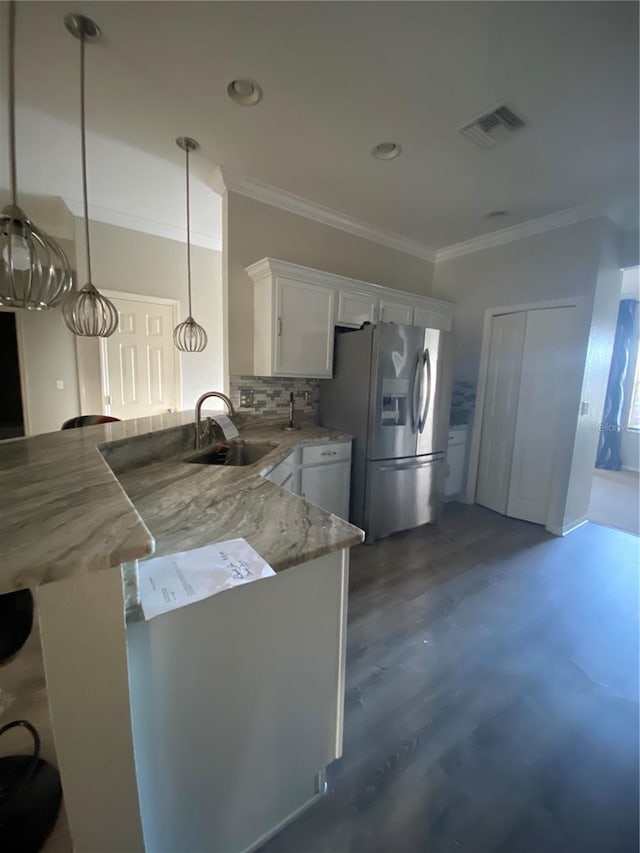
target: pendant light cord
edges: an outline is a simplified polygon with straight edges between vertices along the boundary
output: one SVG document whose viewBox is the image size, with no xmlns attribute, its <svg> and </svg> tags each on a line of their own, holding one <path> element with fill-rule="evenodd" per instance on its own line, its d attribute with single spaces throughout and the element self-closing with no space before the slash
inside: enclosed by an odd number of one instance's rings
<svg viewBox="0 0 640 853">
<path fill-rule="evenodd" d="M 9 40 L 8 55 L 8 121 L 9 137 L 10 183 L 11 202 L 13 206 L 17 206 L 17 178 L 15 124 L 15 27 L 16 5 L 15 0 L 10 0 L 8 12 L 8 36 Z"/>
<path fill-rule="evenodd" d="M 86 248 L 86 259 L 88 282 L 92 283 L 92 277 L 90 248 L 88 193 L 87 170 L 86 137 L 85 98 L 85 38 L 83 34 L 80 37 L 80 80 L 81 100 L 80 109 L 82 176 L 84 219 L 85 240 Z"/>
<path fill-rule="evenodd" d="M 188 315 L 190 319 L 192 315 L 191 275 L 191 258 L 190 235 L 190 192 L 189 169 L 189 148 L 187 147 L 185 152 L 186 156 L 186 213 L 187 235 L 187 262 L 188 284 Z"/>
</svg>

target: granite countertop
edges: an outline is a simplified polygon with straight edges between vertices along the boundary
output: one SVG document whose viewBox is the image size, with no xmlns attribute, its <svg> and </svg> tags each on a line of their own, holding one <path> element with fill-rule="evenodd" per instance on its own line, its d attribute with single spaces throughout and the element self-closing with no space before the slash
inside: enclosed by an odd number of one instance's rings
<svg viewBox="0 0 640 853">
<path fill-rule="evenodd" d="M 242 415 L 234 419 L 240 429 L 240 441 L 274 444 L 273 450 L 252 466 L 232 467 L 190 464 L 183 460 L 194 452 L 190 446 L 194 413 L 182 412 L 5 441 L 0 444 L 0 593 L 56 580 L 156 554 L 187 550 L 225 539 L 243 537 L 278 571 L 363 541 L 361 530 L 267 481 L 262 476 L 292 452 L 296 445 L 349 438 L 343 434 L 305 422 L 299 432 L 283 432 L 280 419 Z"/>
</svg>

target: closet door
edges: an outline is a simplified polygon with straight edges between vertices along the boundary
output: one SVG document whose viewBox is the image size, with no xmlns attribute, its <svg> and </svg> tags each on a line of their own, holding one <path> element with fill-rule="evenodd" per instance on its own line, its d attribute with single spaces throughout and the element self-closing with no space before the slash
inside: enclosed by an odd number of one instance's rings
<svg viewBox="0 0 640 853">
<path fill-rule="evenodd" d="M 528 311 L 527 316 L 516 427 L 506 513 L 510 516 L 539 524 L 546 524 L 549 510 L 549 503 L 555 460 L 554 454 L 566 409 L 563 390 L 571 364 L 573 350 L 575 309 L 570 307 Z"/>
<path fill-rule="evenodd" d="M 515 434 L 526 322 L 526 312 L 510 313 L 493 317 L 492 331 L 482 425 L 476 498 L 477 502 L 495 511 L 506 514 Z"/>
</svg>

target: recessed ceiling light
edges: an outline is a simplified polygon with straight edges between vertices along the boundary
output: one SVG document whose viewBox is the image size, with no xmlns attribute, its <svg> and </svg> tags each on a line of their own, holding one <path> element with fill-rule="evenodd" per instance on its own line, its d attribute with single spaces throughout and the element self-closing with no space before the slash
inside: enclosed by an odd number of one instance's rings
<svg viewBox="0 0 640 853">
<path fill-rule="evenodd" d="M 383 142 L 378 144 L 372 149 L 371 153 L 374 158 L 381 160 L 388 160 L 397 158 L 402 153 L 402 148 L 399 143 L 391 142 Z"/>
<path fill-rule="evenodd" d="M 488 219 L 505 217 L 508 216 L 509 212 L 504 210 L 496 210 L 490 212 L 486 214 L 486 218 Z"/>
<path fill-rule="evenodd" d="M 235 79 L 230 82 L 227 87 L 227 92 L 230 98 L 236 103 L 243 106 L 248 106 L 257 104 L 262 98 L 262 89 L 258 83 L 249 79 Z"/>
</svg>

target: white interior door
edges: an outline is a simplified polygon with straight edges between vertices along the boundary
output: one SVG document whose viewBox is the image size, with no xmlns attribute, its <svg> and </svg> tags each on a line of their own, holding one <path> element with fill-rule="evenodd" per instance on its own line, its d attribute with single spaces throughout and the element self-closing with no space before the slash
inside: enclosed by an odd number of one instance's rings
<svg viewBox="0 0 640 853">
<path fill-rule="evenodd" d="M 540 524 L 547 522 L 558 434 L 565 408 L 563 389 L 564 379 L 570 370 L 573 347 L 573 324 L 575 309 L 571 307 L 527 311 L 520 387 L 507 506 L 507 515 Z"/>
<path fill-rule="evenodd" d="M 502 514 L 506 514 L 519 396 L 523 349 L 526 324 L 526 311 L 494 316 L 492 324 L 492 332 L 481 434 L 476 498 L 477 502 Z"/>
<path fill-rule="evenodd" d="M 173 306 L 164 302 L 130 300 L 125 298 L 110 297 L 118 311 L 119 321 L 117 332 L 105 340 L 103 346 L 103 367 L 107 412 L 117 418 L 128 419 L 158 414 L 177 409 L 179 392 L 176 352 L 173 342 L 174 312 Z"/>
</svg>

